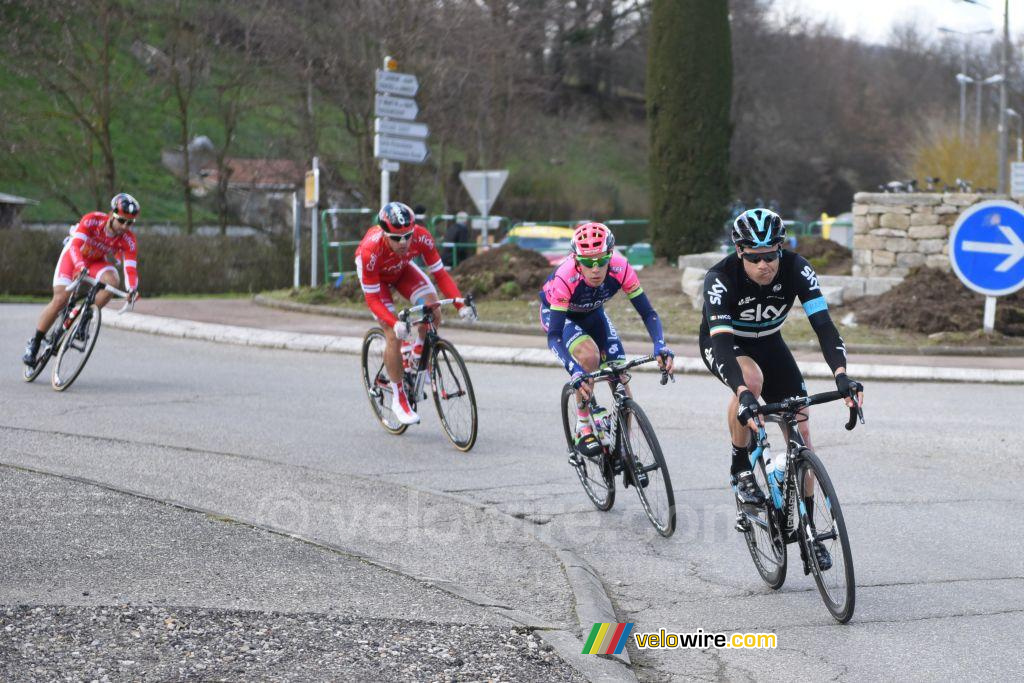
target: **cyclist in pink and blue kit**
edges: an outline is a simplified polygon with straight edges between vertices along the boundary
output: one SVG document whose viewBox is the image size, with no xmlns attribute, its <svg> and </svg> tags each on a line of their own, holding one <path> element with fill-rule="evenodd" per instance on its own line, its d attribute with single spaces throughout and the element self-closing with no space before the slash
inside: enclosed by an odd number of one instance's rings
<svg viewBox="0 0 1024 683">
<path fill-rule="evenodd" d="M 562 261 L 543 286 L 540 296 L 542 326 L 547 334 L 548 345 L 572 377 L 571 384 L 576 389 L 578 422 L 576 438 L 577 450 L 583 455 L 594 456 L 599 454 L 601 446 L 590 425 L 590 416 L 593 381 L 585 379 L 585 374 L 599 369 L 602 364 L 626 359 L 622 343 L 603 305 L 620 290 L 624 291 L 643 320 L 653 344 L 653 351 L 661 368 L 671 373 L 674 355 L 665 342 L 661 321 L 641 287 L 635 271 L 624 257 L 614 252 L 614 236 L 604 223 L 588 222 L 578 226 L 573 234 L 571 255 Z"/>
</svg>

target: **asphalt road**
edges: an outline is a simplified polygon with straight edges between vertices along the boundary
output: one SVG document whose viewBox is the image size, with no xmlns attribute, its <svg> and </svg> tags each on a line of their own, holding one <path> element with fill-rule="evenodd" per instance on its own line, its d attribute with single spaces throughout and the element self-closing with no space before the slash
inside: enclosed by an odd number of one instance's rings
<svg viewBox="0 0 1024 683">
<path fill-rule="evenodd" d="M 447 592 L 434 618 L 466 621 L 475 611 L 446 599 L 455 594 L 474 606 L 490 606 L 511 623 L 576 630 L 572 593 L 554 549 L 571 548 L 597 569 L 622 621 L 636 622 L 635 630 L 775 632 L 780 646 L 774 651 L 692 650 L 630 651 L 638 678 L 812 678 L 869 679 L 1002 678 L 1020 671 L 1019 633 L 1024 625 L 1024 541 L 1008 514 L 1024 497 L 1014 465 L 1020 453 L 1016 424 L 1024 406 L 1019 389 L 1013 386 L 872 383 L 867 392 L 867 424 L 848 434 L 842 427 L 846 411 L 835 404 L 814 409 L 814 442 L 837 487 L 850 532 L 858 583 L 857 611 L 850 625 L 837 626 L 825 610 L 811 580 L 795 570 L 779 592 L 761 584 L 740 536 L 733 531 L 724 414 L 726 392 L 713 378 L 686 376 L 663 388 L 654 375 L 635 375 L 633 390 L 657 429 L 674 481 L 680 528 L 670 540 L 654 534 L 631 491 L 622 491 L 612 512 L 595 512 L 565 461 L 556 402 L 564 374 L 553 369 L 471 365 L 482 425 L 475 450 L 463 455 L 449 446 L 429 405 L 423 411 L 424 423 L 401 437 L 390 436 L 373 422 L 359 383 L 358 358 L 238 347 L 104 330 L 88 367 L 71 391 L 58 395 L 41 379 L 31 386 L 20 382 L 16 360 L 37 308 L 0 305 L 0 348 L 7 349 L 9 373 L 0 382 L 0 464 L 73 476 L 304 536 L 364 556 Z M 44 597 L 4 590 L 2 602 L 45 602 Z M 170 578 L 166 592 L 187 603 L 189 589 Z M 810 390 L 828 390 L 828 384 L 812 381 Z"/>
</svg>

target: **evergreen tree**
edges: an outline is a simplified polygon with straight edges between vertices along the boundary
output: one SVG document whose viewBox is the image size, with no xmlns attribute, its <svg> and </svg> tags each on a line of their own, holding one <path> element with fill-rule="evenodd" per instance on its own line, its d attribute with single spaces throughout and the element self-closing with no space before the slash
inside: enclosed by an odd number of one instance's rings
<svg viewBox="0 0 1024 683">
<path fill-rule="evenodd" d="M 711 248 L 722 231 L 729 194 L 730 107 L 732 86 L 731 42 L 727 0 L 653 0 L 646 89 L 650 144 L 651 211 L 653 244 L 657 255 L 673 258 L 677 255 Z"/>
</svg>

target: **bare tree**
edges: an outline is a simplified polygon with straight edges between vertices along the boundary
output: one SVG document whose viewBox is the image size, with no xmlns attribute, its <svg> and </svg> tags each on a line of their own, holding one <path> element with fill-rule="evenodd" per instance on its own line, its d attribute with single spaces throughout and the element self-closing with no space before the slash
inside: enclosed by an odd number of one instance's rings
<svg viewBox="0 0 1024 683">
<path fill-rule="evenodd" d="M 48 95 L 42 109 L 21 109 L 25 120 L 37 133 L 27 141 L 27 153 L 54 160 L 42 163 L 43 177 L 36 180 L 47 186 L 52 194 L 74 211 L 82 211 L 74 196 L 78 188 L 85 189 L 92 198 L 93 207 L 103 206 L 107 197 L 119 190 L 115 146 L 111 128 L 123 104 L 130 101 L 133 85 L 114 73 L 115 45 L 122 43 L 126 28 L 132 25 L 129 8 L 114 0 L 39 0 L 29 4 L 15 0 L 0 0 L 0 15 L 4 29 L 2 40 L 5 65 L 21 78 L 26 88 L 41 88 Z M 29 103 L 17 93 L 5 94 L 5 108 Z M 49 131 L 40 136 L 36 127 L 39 121 L 50 121 Z"/>
</svg>

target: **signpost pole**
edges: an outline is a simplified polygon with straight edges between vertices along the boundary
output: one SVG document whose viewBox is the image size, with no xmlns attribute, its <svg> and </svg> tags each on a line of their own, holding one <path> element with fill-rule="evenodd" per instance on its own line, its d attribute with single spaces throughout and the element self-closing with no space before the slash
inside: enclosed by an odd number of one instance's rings
<svg viewBox="0 0 1024 683">
<path fill-rule="evenodd" d="M 318 263 L 317 254 L 319 246 L 319 233 L 318 206 L 311 207 L 311 262 L 310 281 L 311 287 L 317 287 Z M 318 175 L 319 171 L 318 162 L 318 156 L 314 156 L 312 164 L 318 195 Z"/>
<path fill-rule="evenodd" d="M 389 202 L 390 187 L 389 189 L 390 181 L 390 172 L 382 167 L 381 172 L 381 181 L 380 204 L 381 208 Z"/>
<path fill-rule="evenodd" d="M 300 260 L 301 238 L 301 207 L 298 192 L 293 192 L 293 251 L 294 255 L 293 274 L 293 288 L 298 289 L 300 285 Z"/>
<path fill-rule="evenodd" d="M 994 331 L 995 314 L 997 297 L 991 296 L 986 296 L 983 317 L 983 328 L 986 333 L 990 333 Z"/>
</svg>

